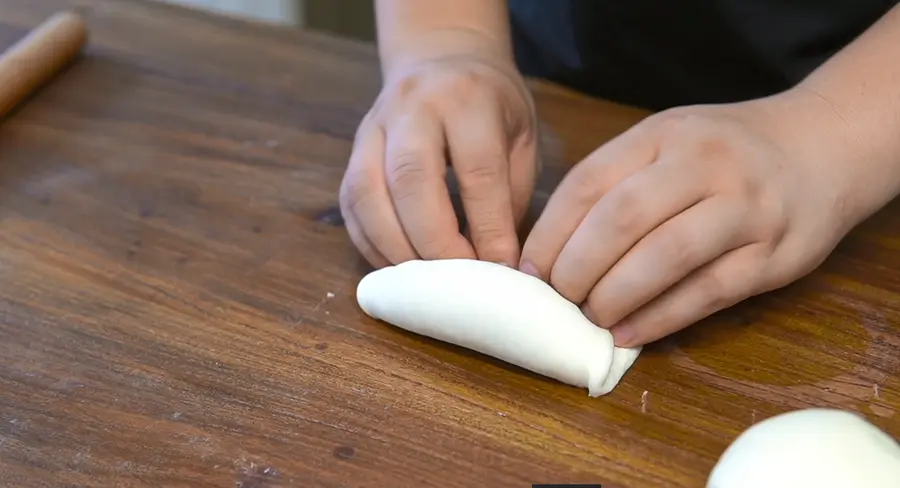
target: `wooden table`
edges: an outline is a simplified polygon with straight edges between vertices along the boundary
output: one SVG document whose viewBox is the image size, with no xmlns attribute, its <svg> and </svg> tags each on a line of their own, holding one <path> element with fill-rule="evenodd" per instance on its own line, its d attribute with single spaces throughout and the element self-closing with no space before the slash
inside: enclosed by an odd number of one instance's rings
<svg viewBox="0 0 900 488">
<path fill-rule="evenodd" d="M 0 482 L 3 486 L 416 487 L 524 487 L 536 482 L 605 482 L 604 487 L 701 487 L 720 453 L 744 428 L 775 413 L 817 405 L 857 410 L 891 434 L 900 436 L 900 272 L 900 206 L 894 205 L 855 231 L 817 272 L 789 288 L 747 302 L 648 348 L 614 393 L 602 399 L 463 350 L 420 338 L 367 318 L 355 305 L 354 288 L 366 269 L 332 212 L 354 129 L 380 86 L 372 47 L 285 29 L 265 28 L 136 0 L 81 0 L 93 34 L 86 56 L 0 126 Z M 566 167 L 646 114 L 536 84 L 549 166 L 536 207 Z M 0 1 L 0 44 L 7 46 L 68 2 L 49 0 Z"/>
</svg>

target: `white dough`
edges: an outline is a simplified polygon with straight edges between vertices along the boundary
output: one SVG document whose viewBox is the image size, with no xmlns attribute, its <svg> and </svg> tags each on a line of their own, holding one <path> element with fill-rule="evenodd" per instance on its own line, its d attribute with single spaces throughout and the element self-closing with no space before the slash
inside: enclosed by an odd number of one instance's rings
<svg viewBox="0 0 900 488">
<path fill-rule="evenodd" d="M 813 408 L 786 413 L 768 419 L 747 429 L 725 451 L 709 476 L 707 488 L 889 488 L 900 488 L 900 445 L 885 433 L 858 415 L 843 410 Z"/>
<path fill-rule="evenodd" d="M 595 397 L 609 393 L 636 360 L 642 348 L 625 349 L 614 347 L 612 335 L 588 320 L 577 306 L 563 297 L 544 281 L 514 269 L 484 261 L 461 259 L 411 261 L 374 271 L 363 278 L 357 287 L 357 299 L 364 312 L 371 316 L 412 332 L 474 350 L 573 386 L 586 387 L 590 396 Z"/>
</svg>

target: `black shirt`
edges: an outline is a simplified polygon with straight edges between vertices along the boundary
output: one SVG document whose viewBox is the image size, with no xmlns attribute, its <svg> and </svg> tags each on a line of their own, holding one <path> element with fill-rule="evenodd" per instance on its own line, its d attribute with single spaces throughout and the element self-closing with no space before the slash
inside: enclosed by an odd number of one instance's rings
<svg viewBox="0 0 900 488">
<path fill-rule="evenodd" d="M 899 0 L 509 0 L 517 62 L 524 74 L 557 82 L 595 96 L 652 109 L 699 103 L 733 102 L 772 94 L 789 88 L 862 33 L 896 4 Z"/>
</svg>

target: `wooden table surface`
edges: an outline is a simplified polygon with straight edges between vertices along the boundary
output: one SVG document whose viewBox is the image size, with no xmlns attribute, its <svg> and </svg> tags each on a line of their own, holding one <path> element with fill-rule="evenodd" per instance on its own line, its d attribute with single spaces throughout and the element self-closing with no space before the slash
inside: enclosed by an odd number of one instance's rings
<svg viewBox="0 0 900 488">
<path fill-rule="evenodd" d="M 540 482 L 603 482 L 605 487 L 701 487 L 723 448 L 752 423 L 791 409 L 825 405 L 858 411 L 892 435 L 900 436 L 900 206 L 893 205 L 856 230 L 818 271 L 791 287 L 747 302 L 648 348 L 617 389 L 601 398 L 460 349 L 408 334 L 366 317 L 354 302 L 355 285 L 367 270 L 332 213 L 355 126 L 376 94 L 380 83 L 373 47 L 285 29 L 267 28 L 137 0 L 82 0 L 92 35 L 85 57 L 0 125 L 0 482 L 1 486 L 234 487 L 523 487 Z M 568 165 L 646 114 L 536 84 L 548 168 L 536 208 Z M 70 1 L 1 0 L 0 44 L 7 46 Z"/>
</svg>

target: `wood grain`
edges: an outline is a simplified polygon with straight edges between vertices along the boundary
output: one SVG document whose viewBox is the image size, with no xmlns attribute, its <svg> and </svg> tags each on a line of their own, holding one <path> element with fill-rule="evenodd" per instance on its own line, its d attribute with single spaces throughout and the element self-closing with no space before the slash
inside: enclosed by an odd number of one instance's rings
<svg viewBox="0 0 900 488">
<path fill-rule="evenodd" d="M 700 487 L 720 453 L 744 428 L 775 413 L 811 406 L 834 406 L 859 411 L 895 437 L 900 435 L 900 329 L 900 207 L 893 205 L 856 230 L 818 271 L 793 286 L 741 304 L 648 349 L 613 394 L 599 398 L 469 352 L 408 334 L 363 316 L 352 293 L 366 269 L 331 211 L 356 125 L 377 93 L 379 79 L 373 47 L 293 30 L 258 26 L 137 0 L 5 0 L 0 3 L 0 45 L 9 46 L 53 12 L 73 5 L 83 10 L 92 38 L 82 59 L 0 126 L 0 456 L 2 486 L 237 487 L 520 487 L 539 482 L 604 482 L 605 487 Z M 534 83 L 542 118 L 547 171 L 536 207 L 571 163 L 646 114 Z"/>
</svg>

